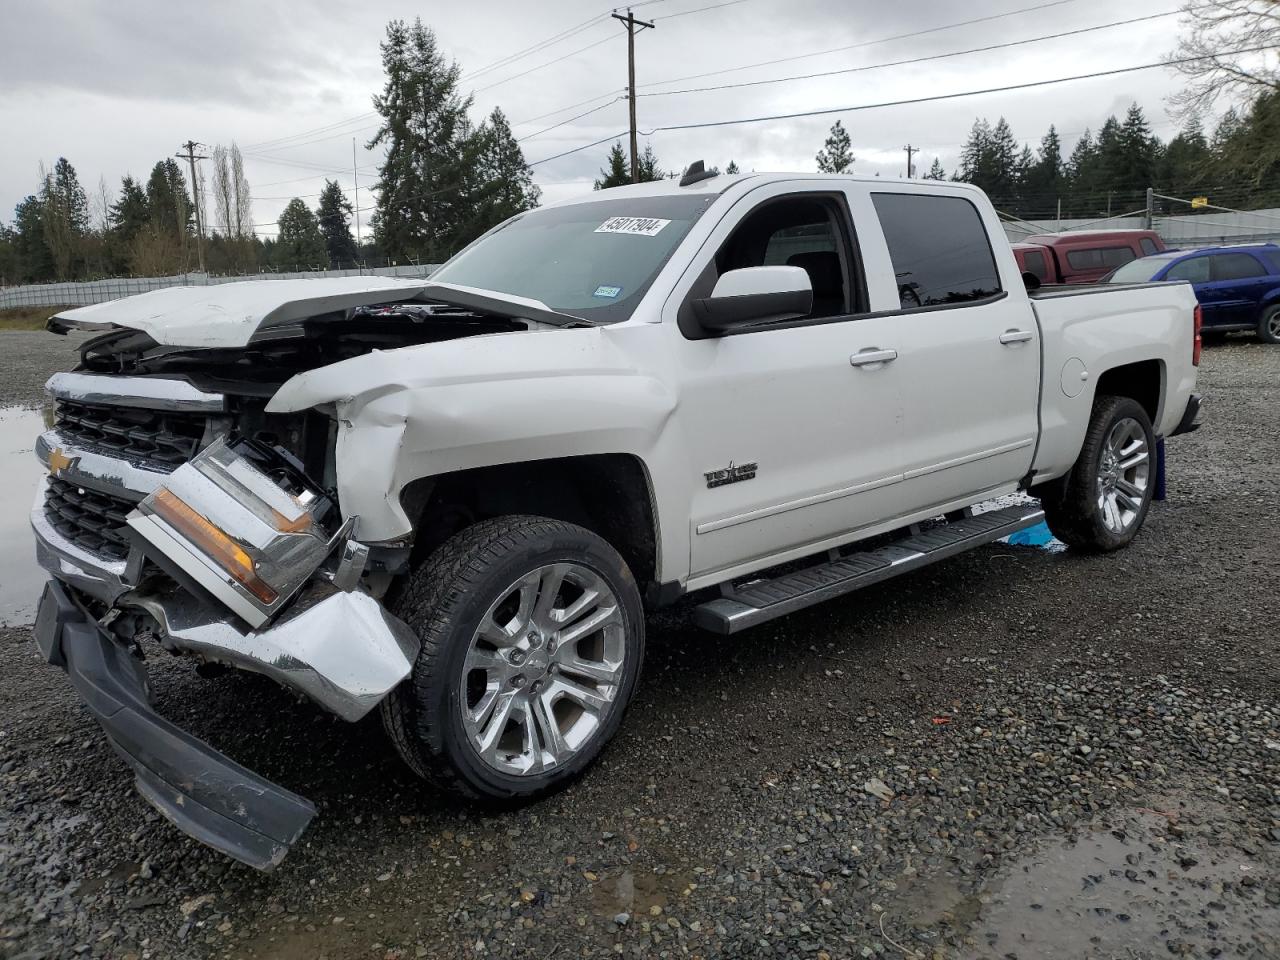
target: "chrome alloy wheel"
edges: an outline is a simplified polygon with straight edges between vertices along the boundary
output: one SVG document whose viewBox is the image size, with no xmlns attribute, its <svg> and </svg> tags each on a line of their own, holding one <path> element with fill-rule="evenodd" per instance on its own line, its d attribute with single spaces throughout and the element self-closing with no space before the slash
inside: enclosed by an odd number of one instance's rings
<svg viewBox="0 0 1280 960">
<path fill-rule="evenodd" d="M 1114 424 L 1107 437 L 1100 460 L 1097 481 L 1098 505 L 1106 528 L 1113 533 L 1122 534 L 1136 521 L 1143 506 L 1150 477 L 1150 453 L 1144 428 L 1134 419 L 1125 417 Z"/>
<path fill-rule="evenodd" d="M 1273 340 L 1280 341 L 1280 310 L 1273 310 L 1266 321 L 1269 332 Z"/>
<path fill-rule="evenodd" d="M 566 764 L 604 723 L 616 700 L 622 680 L 626 650 L 625 623 L 620 601 L 602 577 L 583 565 L 564 561 L 539 567 L 510 585 L 488 609 L 472 639 L 464 663 L 459 700 L 466 734 L 479 757 L 490 767 L 509 775 L 531 775 Z"/>
</svg>

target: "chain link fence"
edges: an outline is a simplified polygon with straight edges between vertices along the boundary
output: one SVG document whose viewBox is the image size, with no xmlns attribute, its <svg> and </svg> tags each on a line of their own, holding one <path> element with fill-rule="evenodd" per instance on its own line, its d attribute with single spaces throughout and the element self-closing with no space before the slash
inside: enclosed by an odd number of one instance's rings
<svg viewBox="0 0 1280 960">
<path fill-rule="evenodd" d="M 128 277 L 76 282 L 61 282 L 5 287 L 0 287 L 0 309 L 48 306 L 89 305 L 174 286 L 203 286 L 250 280 L 361 276 L 383 276 L 413 278 L 426 278 L 439 264 L 404 264 L 395 266 L 342 269 L 260 273 L 245 275 L 211 276 L 200 272 L 163 277 Z"/>
</svg>

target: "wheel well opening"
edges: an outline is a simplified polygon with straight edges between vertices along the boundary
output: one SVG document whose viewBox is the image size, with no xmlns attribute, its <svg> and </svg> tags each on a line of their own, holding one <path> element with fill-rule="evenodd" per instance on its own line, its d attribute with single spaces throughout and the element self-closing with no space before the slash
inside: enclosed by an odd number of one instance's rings
<svg viewBox="0 0 1280 960">
<path fill-rule="evenodd" d="M 1096 396 L 1110 395 L 1130 397 L 1143 407 L 1153 424 L 1158 423 L 1160 401 L 1162 394 L 1163 369 L 1159 360 L 1148 360 L 1120 366 L 1106 371 L 1099 379 L 1096 390 Z"/>
<path fill-rule="evenodd" d="M 542 516 L 577 524 L 604 538 L 621 554 L 642 589 L 657 580 L 656 527 L 646 467 L 637 457 L 627 454 L 601 454 L 498 465 L 424 478 L 411 483 L 402 490 L 401 501 L 415 528 L 412 562 L 416 564 L 458 531 L 480 520 L 503 515 L 520 514 Z"/>
</svg>

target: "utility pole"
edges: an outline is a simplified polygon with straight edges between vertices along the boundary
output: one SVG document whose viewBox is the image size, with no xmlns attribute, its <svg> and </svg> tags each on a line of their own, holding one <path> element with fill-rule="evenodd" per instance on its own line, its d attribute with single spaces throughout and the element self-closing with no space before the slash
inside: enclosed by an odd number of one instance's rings
<svg viewBox="0 0 1280 960">
<path fill-rule="evenodd" d="M 913 145 L 908 144 L 903 148 L 907 155 L 907 178 L 913 178 L 913 171 L 912 158 L 915 152 L 919 152 L 919 148 L 914 147 Z"/>
<path fill-rule="evenodd" d="M 203 256 L 203 226 L 199 193 L 199 184 L 196 174 L 196 161 L 206 159 L 206 155 L 196 155 L 194 151 L 199 144 L 191 140 L 181 145 L 187 153 L 177 153 L 176 157 L 188 160 L 192 184 L 192 192 L 197 231 L 197 240 L 198 262 L 200 273 L 206 272 Z"/>
<path fill-rule="evenodd" d="M 357 161 L 356 142 L 354 137 L 352 138 L 353 160 L 353 191 L 355 208 L 356 224 L 356 251 L 358 260 L 360 249 L 360 212 L 358 190 L 359 190 Z"/>
<path fill-rule="evenodd" d="M 628 88 L 630 119 L 630 137 L 631 179 L 632 183 L 639 183 L 639 171 L 637 137 L 636 107 L 635 52 L 634 40 L 638 29 L 655 28 L 654 23 L 637 20 L 629 7 L 625 17 L 615 12 L 611 16 L 624 24 L 628 33 Z"/>
</svg>

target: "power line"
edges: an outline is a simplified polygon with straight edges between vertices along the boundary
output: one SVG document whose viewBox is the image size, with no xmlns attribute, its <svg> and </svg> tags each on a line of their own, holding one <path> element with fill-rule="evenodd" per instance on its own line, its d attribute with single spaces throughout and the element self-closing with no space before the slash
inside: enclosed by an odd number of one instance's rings
<svg viewBox="0 0 1280 960">
<path fill-rule="evenodd" d="M 605 103 L 528 135 L 517 139 L 516 143 L 521 143 L 578 120 L 611 106 L 625 98 L 618 96 Z"/>
<path fill-rule="evenodd" d="M 908 39 L 1021 14 L 1038 11 L 1080 1 L 1076 0 L 1050 0 L 1043 3 L 1006 12 L 933 27 L 907 33 L 888 36 L 833 48 L 785 57 L 653 82 L 643 86 L 649 87 L 698 79 L 767 66 L 866 47 L 903 39 Z"/>
<path fill-rule="evenodd" d="M 328 131 L 350 123 L 363 120 L 376 114 L 376 111 L 365 111 L 365 112 L 309 130 L 264 141 L 245 145 L 242 149 L 249 150 L 267 148 L 279 143 Z"/>
<path fill-rule="evenodd" d="M 993 93 L 1036 88 L 1074 81 L 1126 74 L 1139 71 L 1213 59 L 1220 56 L 1267 51 L 1272 47 L 1261 46 L 1192 57 L 1177 58 L 1151 63 L 1044 80 L 884 102 L 727 120 L 660 126 L 645 132 L 646 136 L 659 132 L 709 128 L 843 113 L 948 100 Z"/>
<path fill-rule="evenodd" d="M 909 65 L 998 50 L 1034 43 L 1074 36 L 1111 28 L 1138 23 L 1180 14 L 1182 10 L 1173 10 L 1165 12 L 1138 17 L 1036 37 L 950 52 L 900 60 L 785 77 L 763 79 L 700 87 L 639 93 L 645 97 L 657 97 L 749 87 L 821 78 L 898 66 Z"/>
<path fill-rule="evenodd" d="M 473 93 L 478 94 L 489 90 L 561 62 L 614 39 L 612 34 L 580 48 L 506 78 L 473 90 Z"/>
</svg>

